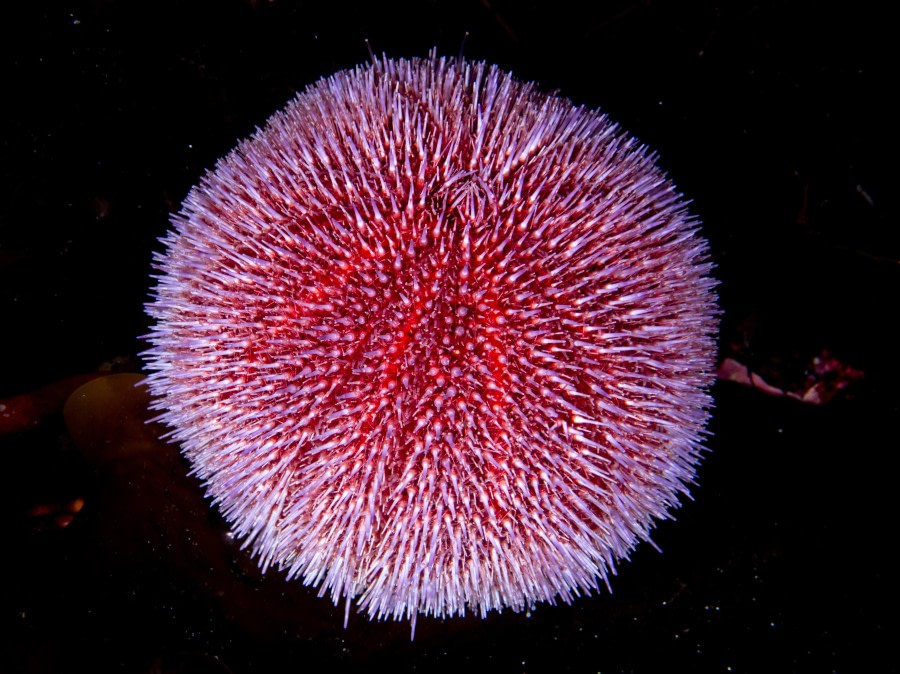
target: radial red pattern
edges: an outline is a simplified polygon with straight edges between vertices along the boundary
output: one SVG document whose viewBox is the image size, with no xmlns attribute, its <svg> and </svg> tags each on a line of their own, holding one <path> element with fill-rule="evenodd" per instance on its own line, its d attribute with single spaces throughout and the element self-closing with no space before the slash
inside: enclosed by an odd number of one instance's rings
<svg viewBox="0 0 900 674">
<path fill-rule="evenodd" d="M 433 57 L 425 60 L 381 60 L 315 83 L 224 159 L 190 192 L 157 260 L 158 284 L 148 310 L 155 321 L 147 357 L 155 403 L 216 504 L 265 567 L 275 565 L 339 600 L 355 598 L 371 617 L 448 616 L 564 599 L 593 590 L 668 511 L 693 478 L 710 401 L 717 312 L 706 247 L 681 197 L 643 148 L 600 114 L 538 91 L 492 66 Z"/>
</svg>

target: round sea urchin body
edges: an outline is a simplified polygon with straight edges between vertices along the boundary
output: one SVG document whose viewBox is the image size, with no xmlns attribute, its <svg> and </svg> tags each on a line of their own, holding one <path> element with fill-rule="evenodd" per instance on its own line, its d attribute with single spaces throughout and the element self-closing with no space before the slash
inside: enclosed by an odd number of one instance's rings
<svg viewBox="0 0 900 674">
<path fill-rule="evenodd" d="M 339 599 L 355 599 L 371 617 L 451 616 L 564 599 L 593 590 L 669 510 L 693 478 L 709 406 L 717 312 L 706 247 L 680 196 L 643 148 L 600 114 L 547 95 L 491 66 L 435 57 L 425 60 L 381 60 L 315 83 L 224 159 L 188 196 L 156 262 L 161 275 L 148 311 L 155 321 L 147 357 L 155 403 L 212 499 L 265 567 L 274 565 Z"/>
</svg>

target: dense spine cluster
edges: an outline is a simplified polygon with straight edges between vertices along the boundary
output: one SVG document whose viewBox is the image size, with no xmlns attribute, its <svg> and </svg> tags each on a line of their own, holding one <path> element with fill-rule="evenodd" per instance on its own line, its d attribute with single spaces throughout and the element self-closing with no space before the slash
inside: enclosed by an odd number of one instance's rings
<svg viewBox="0 0 900 674">
<path fill-rule="evenodd" d="M 218 164 L 188 196 L 157 260 L 158 284 L 148 310 L 155 322 L 146 356 L 157 407 L 214 501 L 265 568 L 273 565 L 377 617 L 452 616 L 563 599 L 593 590 L 669 510 L 693 478 L 709 408 L 717 311 L 706 247 L 681 197 L 644 148 L 600 114 L 549 96 L 485 64 L 432 57 L 425 60 L 383 60 L 324 79 L 303 93 Z"/>
</svg>

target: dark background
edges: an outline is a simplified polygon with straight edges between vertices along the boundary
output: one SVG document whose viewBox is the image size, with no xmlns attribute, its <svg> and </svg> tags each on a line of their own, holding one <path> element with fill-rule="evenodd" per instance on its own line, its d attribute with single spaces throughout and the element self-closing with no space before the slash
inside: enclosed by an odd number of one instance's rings
<svg viewBox="0 0 900 674">
<path fill-rule="evenodd" d="M 421 618 L 413 644 L 406 624 L 370 623 L 354 612 L 343 630 L 343 609 L 272 572 L 262 578 L 177 464 L 178 496 L 150 464 L 99 464 L 76 451 L 57 408 L 32 429 L 0 436 L 8 533 L 2 554 L 15 570 L 4 579 L 0 671 L 256 672 L 372 669 L 506 671 L 854 671 L 898 669 L 888 642 L 896 633 L 896 571 L 887 554 L 896 529 L 897 378 L 898 230 L 894 35 L 888 17 L 857 2 L 831 8 L 782 2 L 692 3 L 611 1 L 588 8 L 565 0 L 375 3 L 250 2 L 110 2 L 30 3 L 3 9 L 0 35 L 0 398 L 24 394 L 98 368 L 139 371 L 152 252 L 189 188 L 232 146 L 317 78 L 368 60 L 368 48 L 397 57 L 438 52 L 491 62 L 589 107 L 599 107 L 660 154 L 660 163 L 693 204 L 711 244 L 723 311 L 720 355 L 735 357 L 780 387 L 797 387 L 823 350 L 865 375 L 826 405 L 809 405 L 724 382 L 717 383 L 713 437 L 693 497 L 654 537 L 664 554 L 642 544 L 613 581 L 613 593 L 579 599 L 573 606 L 539 605 L 530 613 L 439 621 Z M 34 512 L 34 505 L 78 498 L 86 504 L 67 527 Z"/>
</svg>

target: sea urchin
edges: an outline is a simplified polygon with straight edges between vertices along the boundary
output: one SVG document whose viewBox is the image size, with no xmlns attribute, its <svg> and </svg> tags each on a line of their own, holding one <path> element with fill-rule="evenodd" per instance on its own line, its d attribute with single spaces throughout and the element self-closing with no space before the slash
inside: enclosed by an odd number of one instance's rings
<svg viewBox="0 0 900 674">
<path fill-rule="evenodd" d="M 213 500 L 265 569 L 273 565 L 376 617 L 452 616 L 571 598 L 594 589 L 673 506 L 693 479 L 709 407 L 717 313 L 707 248 L 681 197 L 644 148 L 603 115 L 542 92 L 489 65 L 433 56 L 423 60 L 379 60 L 315 83 L 219 163 L 188 196 L 155 262 L 160 273 L 148 312 L 155 321 L 146 355 L 155 404 Z"/>
</svg>

